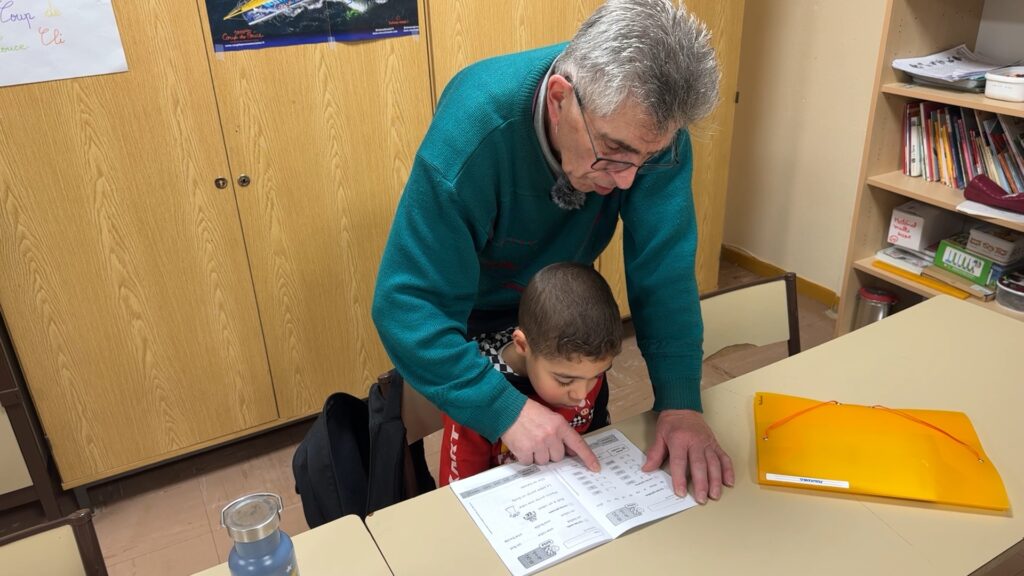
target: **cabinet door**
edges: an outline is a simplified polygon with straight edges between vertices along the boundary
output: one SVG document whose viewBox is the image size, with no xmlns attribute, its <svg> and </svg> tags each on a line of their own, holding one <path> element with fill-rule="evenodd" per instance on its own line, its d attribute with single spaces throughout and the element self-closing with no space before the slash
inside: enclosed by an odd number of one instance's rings
<svg viewBox="0 0 1024 576">
<path fill-rule="evenodd" d="M 486 58 L 558 43 L 570 40 L 581 23 L 598 7 L 603 4 L 603 0 L 580 0 L 573 2 L 555 2 L 540 0 L 494 0 L 483 2 L 476 0 L 429 0 L 430 33 L 432 49 L 431 53 L 434 69 L 435 103 L 446 85 L 456 73 L 469 64 Z"/>
<path fill-rule="evenodd" d="M 196 5 L 171 0 L 115 3 L 114 7 L 129 66 L 126 73 L 0 89 L 0 301 L 34 401 L 51 444 L 65 487 L 78 485 L 181 453 L 196 445 L 272 420 L 277 416 L 234 196 L 214 186 L 214 179 L 228 171 Z"/>
<path fill-rule="evenodd" d="M 328 394 L 341 390 L 361 396 L 389 365 L 370 316 L 374 282 L 390 225 L 417 148 L 430 121 L 431 107 L 426 38 L 415 36 L 356 43 L 314 44 L 215 54 L 207 40 L 228 153 L 235 178 L 248 174 L 252 184 L 238 188 L 238 200 L 281 417 L 286 418 L 318 412 Z M 200 2 L 204 20 L 207 16 L 204 3 Z"/>
</svg>

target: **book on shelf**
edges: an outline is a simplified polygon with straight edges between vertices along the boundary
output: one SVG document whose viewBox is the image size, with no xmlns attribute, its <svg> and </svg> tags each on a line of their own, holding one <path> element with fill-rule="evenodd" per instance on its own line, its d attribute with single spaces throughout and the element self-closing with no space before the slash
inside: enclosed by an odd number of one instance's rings
<svg viewBox="0 0 1024 576">
<path fill-rule="evenodd" d="M 958 189 L 964 189 L 969 181 L 980 175 L 987 176 L 1010 194 L 1024 194 L 1024 118 L 968 108 L 925 101 L 914 101 L 905 106 L 903 117 L 901 169 L 905 175 L 940 183 Z"/>
<path fill-rule="evenodd" d="M 1017 173 L 1016 162 L 1006 162 L 1009 151 L 1000 116 L 990 112 L 983 112 L 978 115 L 982 119 L 984 131 L 995 168 L 995 177 L 991 174 L 987 174 L 992 180 L 997 182 L 1003 189 L 1010 193 L 1020 193 L 1013 190 L 1021 188 L 1021 175 Z"/>
<path fill-rule="evenodd" d="M 932 260 L 926 254 L 905 248 L 894 246 L 889 246 L 876 251 L 875 258 L 877 259 L 915 274 L 921 274 L 926 267 L 932 264 Z"/>
<path fill-rule="evenodd" d="M 923 100 L 919 105 L 922 124 L 922 132 L 924 143 L 924 176 L 927 181 L 938 181 L 938 159 L 937 152 L 938 148 L 936 138 L 935 123 L 933 119 L 933 113 L 944 105 L 941 104 Z"/>
<path fill-rule="evenodd" d="M 1013 159 L 1017 174 L 1024 181 L 1024 117 L 1018 117 L 1000 114 L 998 116 L 1010 155 Z M 1024 182 L 1019 182 L 1023 188 Z"/>
<path fill-rule="evenodd" d="M 909 175 L 913 177 L 920 177 L 922 172 L 921 169 L 923 152 L 919 108 L 913 107 L 910 118 L 909 134 L 910 140 L 910 158 Z"/>
<path fill-rule="evenodd" d="M 932 264 L 925 267 L 922 271 L 922 275 L 945 283 L 956 288 L 966 291 L 970 296 L 985 301 L 989 301 L 995 299 L 995 287 L 979 285 L 969 280 L 935 265 Z"/>
</svg>

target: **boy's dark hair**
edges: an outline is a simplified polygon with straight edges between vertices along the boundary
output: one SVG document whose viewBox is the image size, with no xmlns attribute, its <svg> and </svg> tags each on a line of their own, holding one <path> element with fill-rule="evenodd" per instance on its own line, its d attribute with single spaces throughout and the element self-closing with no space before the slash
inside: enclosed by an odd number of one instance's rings
<svg viewBox="0 0 1024 576">
<path fill-rule="evenodd" d="M 530 281 L 521 298 L 518 315 L 519 327 L 525 335 L 532 351 L 542 357 L 571 359 L 579 356 L 595 359 L 601 359 L 617 355 L 621 350 L 623 328 L 619 309 L 609 286 L 602 276 L 591 267 L 571 262 L 562 262 L 549 265 L 537 272 Z"/>
</svg>

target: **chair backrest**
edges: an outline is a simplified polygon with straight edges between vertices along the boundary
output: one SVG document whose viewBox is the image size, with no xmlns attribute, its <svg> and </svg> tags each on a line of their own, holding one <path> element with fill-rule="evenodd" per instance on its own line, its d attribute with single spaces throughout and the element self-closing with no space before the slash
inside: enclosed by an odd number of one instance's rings
<svg viewBox="0 0 1024 576">
<path fill-rule="evenodd" d="M 796 291 L 796 275 L 791 272 L 780 276 L 760 279 L 740 285 L 708 293 L 701 296 L 701 308 L 704 325 L 704 359 L 728 346 L 738 344 L 751 344 L 759 346 L 787 340 L 789 356 L 800 352 L 800 341 Z"/>
<path fill-rule="evenodd" d="M 48 576 L 108 576 L 92 521 L 91 511 L 82 509 L 58 520 L 49 522 L 0 538 L 0 565 L 4 574 L 44 574 Z"/>
<path fill-rule="evenodd" d="M 406 381 L 402 387 L 402 420 L 406 427 L 407 441 L 411 444 L 424 438 L 442 428 L 442 413 L 438 408 L 410 385 Z"/>
</svg>

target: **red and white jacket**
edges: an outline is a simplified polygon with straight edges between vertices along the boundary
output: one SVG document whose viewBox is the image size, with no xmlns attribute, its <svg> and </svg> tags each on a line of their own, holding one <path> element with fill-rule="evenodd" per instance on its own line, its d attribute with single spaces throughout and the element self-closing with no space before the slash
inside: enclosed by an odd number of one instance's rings
<svg viewBox="0 0 1024 576">
<path fill-rule="evenodd" d="M 475 431 L 456 422 L 445 414 L 443 418 L 444 427 L 440 453 L 440 465 L 438 473 L 438 486 L 444 486 L 462 478 L 466 478 L 499 465 L 515 461 L 515 457 L 501 441 L 492 442 Z M 514 327 L 504 331 L 482 335 L 476 338 L 481 351 L 512 385 L 529 397 L 563 416 L 578 433 L 584 433 L 590 430 L 597 414 L 600 420 L 599 427 L 607 422 L 607 406 L 608 398 L 604 374 L 587 396 L 583 407 L 552 407 L 537 396 L 526 377 L 514 373 L 501 358 L 501 350 L 510 343 Z"/>
</svg>

